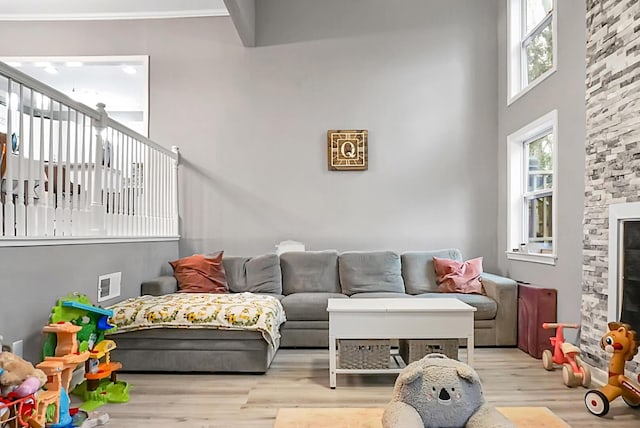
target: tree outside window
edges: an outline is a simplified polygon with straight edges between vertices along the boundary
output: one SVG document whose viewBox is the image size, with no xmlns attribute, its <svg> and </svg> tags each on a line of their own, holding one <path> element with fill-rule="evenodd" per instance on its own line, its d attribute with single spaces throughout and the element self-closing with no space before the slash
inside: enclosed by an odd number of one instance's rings
<svg viewBox="0 0 640 428">
<path fill-rule="evenodd" d="M 553 65 L 553 35 L 552 26 L 553 0 L 523 0 L 522 8 L 524 15 L 521 46 L 522 44 L 522 57 L 525 62 L 523 69 L 523 85 L 525 87 L 549 70 Z"/>
</svg>

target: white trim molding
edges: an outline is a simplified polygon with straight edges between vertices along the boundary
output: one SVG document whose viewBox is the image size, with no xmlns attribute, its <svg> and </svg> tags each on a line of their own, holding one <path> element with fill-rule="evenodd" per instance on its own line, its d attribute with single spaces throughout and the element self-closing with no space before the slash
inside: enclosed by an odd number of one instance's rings
<svg viewBox="0 0 640 428">
<path fill-rule="evenodd" d="M 622 294 L 620 291 L 620 284 L 622 280 L 622 265 L 623 261 L 620 255 L 623 238 L 623 229 L 620 225 L 626 220 L 640 220 L 640 202 L 613 204 L 609 205 L 609 227 L 608 252 L 608 322 L 619 321 L 621 313 L 622 301 Z"/>
<path fill-rule="evenodd" d="M 524 73 L 524 60 L 522 50 L 522 31 L 523 21 L 522 0 L 507 0 L 507 107 L 513 103 L 549 77 L 557 70 L 557 63 L 558 59 L 557 48 L 558 43 L 557 38 L 558 33 L 557 28 L 557 1 L 553 0 L 551 19 L 552 39 L 552 52 L 553 62 L 551 68 L 531 82 L 529 82 L 525 87 L 523 79 Z"/>
<path fill-rule="evenodd" d="M 558 173 L 558 114 L 556 109 L 548 113 L 509 135 L 507 139 L 507 248 L 506 255 L 509 260 L 527 261 L 551 265 L 555 265 L 558 252 L 557 225 L 557 211 L 558 189 L 557 181 Z M 514 251 L 516 249 L 520 250 L 520 245 L 525 237 L 525 215 L 523 203 L 525 158 L 524 147 L 526 141 L 539 135 L 550 129 L 553 135 L 552 160 L 553 175 L 552 190 L 552 234 L 553 242 L 551 254 L 545 254 Z"/>
<path fill-rule="evenodd" d="M 229 12 L 225 9 L 204 9 L 200 10 L 181 10 L 159 11 L 129 12 L 120 12 L 72 13 L 28 13 L 4 14 L 0 13 L 0 21 L 74 21 L 97 20 L 131 20 L 154 19 L 192 18 L 197 17 L 225 17 L 229 16 Z"/>
<path fill-rule="evenodd" d="M 154 236 L 152 237 L 114 237 L 110 238 L 106 237 L 67 237 L 63 238 L 57 237 L 53 237 L 49 238 L 45 237 L 29 238 L 28 237 L 8 239 L 4 238 L 0 240 L 0 247 L 16 247 L 39 246 L 72 245 L 99 244 L 129 243 L 142 242 L 151 242 L 178 241 L 181 236 Z"/>
</svg>

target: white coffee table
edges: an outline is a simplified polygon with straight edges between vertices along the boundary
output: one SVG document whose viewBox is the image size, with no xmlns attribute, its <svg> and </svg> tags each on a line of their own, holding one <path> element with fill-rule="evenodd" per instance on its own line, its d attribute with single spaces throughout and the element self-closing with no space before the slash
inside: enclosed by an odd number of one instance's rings
<svg viewBox="0 0 640 428">
<path fill-rule="evenodd" d="M 403 368 L 373 369 L 337 369 L 337 339 L 443 339 L 464 338 L 467 343 L 467 363 L 473 366 L 474 340 L 474 316 L 475 308 L 454 298 L 352 298 L 348 299 L 328 299 L 329 326 L 330 388 L 336 388 L 336 374 L 343 373 L 399 373 Z"/>
</svg>

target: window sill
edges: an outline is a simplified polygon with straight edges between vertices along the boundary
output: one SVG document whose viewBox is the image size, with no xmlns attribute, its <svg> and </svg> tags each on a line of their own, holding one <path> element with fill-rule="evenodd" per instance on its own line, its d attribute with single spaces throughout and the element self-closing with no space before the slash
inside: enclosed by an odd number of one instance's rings
<svg viewBox="0 0 640 428">
<path fill-rule="evenodd" d="M 557 66 L 554 64 L 551 68 L 541 75 L 527 86 L 515 94 L 510 97 L 507 101 L 507 106 L 509 106 L 519 99 L 550 76 L 557 70 Z"/>
<path fill-rule="evenodd" d="M 547 254 L 525 253 L 515 252 L 509 251 L 505 251 L 508 260 L 512 260 L 530 262 L 543 264 L 550 265 L 556 265 L 557 256 L 554 254 Z"/>
<path fill-rule="evenodd" d="M 38 246 L 73 245 L 125 243 L 148 242 L 173 241 L 179 240 L 180 236 L 161 236 L 139 237 L 129 237 L 124 236 L 120 237 L 49 237 L 51 238 L 42 237 L 4 238 L 0 239 L 0 247 L 15 247 Z"/>
</svg>

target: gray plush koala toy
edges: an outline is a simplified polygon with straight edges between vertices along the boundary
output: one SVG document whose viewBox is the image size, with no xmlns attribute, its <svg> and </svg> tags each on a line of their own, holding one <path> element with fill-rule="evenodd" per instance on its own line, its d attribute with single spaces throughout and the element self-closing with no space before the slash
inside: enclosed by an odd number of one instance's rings
<svg viewBox="0 0 640 428">
<path fill-rule="evenodd" d="M 476 371 L 466 364 L 448 358 L 441 354 L 430 354 L 418 361 L 409 364 L 400 374 L 395 383 L 392 399 L 385 409 L 382 423 L 384 428 L 460 428 L 464 427 L 475 428 L 515 428 L 514 424 L 492 407 L 485 402 L 479 377 Z"/>
</svg>

